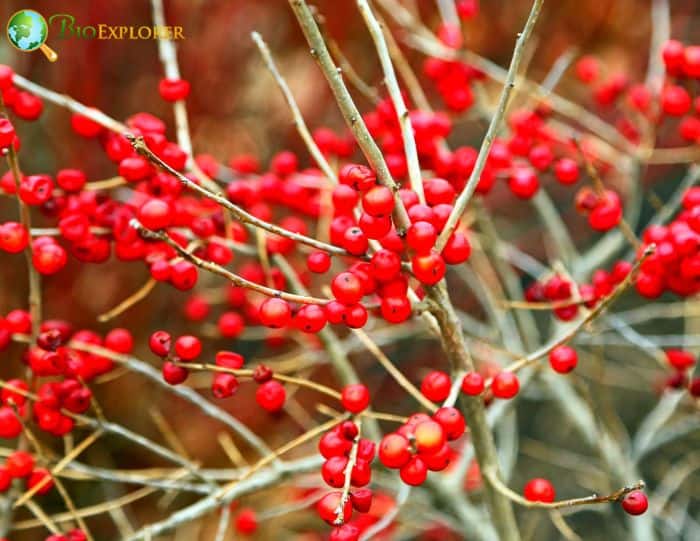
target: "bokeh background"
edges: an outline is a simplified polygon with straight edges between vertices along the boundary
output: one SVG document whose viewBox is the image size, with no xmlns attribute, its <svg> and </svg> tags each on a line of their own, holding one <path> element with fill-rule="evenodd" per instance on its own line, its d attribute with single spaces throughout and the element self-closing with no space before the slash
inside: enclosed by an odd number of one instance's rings
<svg viewBox="0 0 700 541">
<path fill-rule="evenodd" d="M 186 39 L 177 45 L 181 75 L 193 83 L 188 108 L 195 151 L 209 153 L 224 163 L 237 153 L 255 153 L 263 163 L 282 148 L 297 151 L 305 164 L 311 163 L 294 128 L 286 105 L 251 40 L 250 33 L 256 29 L 266 39 L 310 127 L 329 126 L 342 132 L 343 122 L 289 8 L 284 0 L 165 0 L 167 23 L 183 26 Z M 0 63 L 8 64 L 23 76 L 121 119 L 141 110 L 157 114 L 172 126 L 171 107 L 160 99 L 156 87 L 163 74 L 154 41 L 60 39 L 50 33 L 48 43 L 59 53 L 59 61 L 50 65 L 40 53 L 21 54 L 0 38 Z M 530 53 L 529 76 L 540 81 L 558 57 L 571 49 L 600 56 L 610 73 L 624 71 L 633 81 L 642 79 L 646 70 L 651 26 L 649 0 L 558 0 L 545 3 Z M 188 295 L 159 287 L 148 299 L 108 326 L 96 323 L 95 317 L 144 283 L 148 272 L 143 266 L 111 262 L 98 267 L 73 263 L 58 276 L 45 281 L 44 304 L 47 318 L 70 318 L 76 325 L 105 331 L 112 326 L 127 326 L 141 342 L 153 329 L 188 330 L 179 314 Z M 528 474 L 515 475 L 512 486 L 519 487 L 533 472 L 555 479 L 561 498 L 579 495 L 581 486 L 601 486 L 582 461 L 599 462 L 589 449 L 580 449 L 560 414 L 527 394 L 515 419 L 522 442 L 519 469 Z M 221 427 L 137 377 L 123 375 L 117 382 L 98 386 L 97 397 L 110 417 L 155 439 L 162 438 L 149 413 L 154 409 L 166 415 L 189 454 L 210 466 L 228 464 L 213 434 Z M 24 144 L 20 157 L 25 173 L 50 173 L 62 167 L 82 167 L 92 181 L 117 174 L 94 142 L 78 138 L 70 131 L 69 112 L 47 104 L 40 121 L 18 126 Z M 616 409 L 615 426 L 622 439 L 654 404 L 653 386 L 661 375 L 643 359 L 629 358 L 629 348 L 611 353 L 605 386 L 600 384 L 602 365 L 594 362 L 582 368 L 577 384 L 601 397 L 601 418 Z M 482 1 L 480 15 L 466 25 L 466 46 L 504 66 L 509 62 L 515 36 L 530 7 L 529 1 Z M 58 0 L 32 1 L 4 0 L 0 6 L 0 21 L 5 21 L 16 10 L 30 6 L 43 14 L 71 13 L 78 24 L 151 25 L 150 4 L 145 0 L 76 1 Z M 381 90 L 377 59 L 362 20 L 351 0 L 316 0 L 330 32 L 363 78 Z M 264 417 L 252 406 L 252 389 L 244 387 L 228 407 L 247 424 L 266 436 L 273 445 L 286 441 L 298 428 L 299 419 Z M 83 458 L 93 464 L 134 469 L 159 465 L 157 459 L 111 438 L 92 447 Z M 23 259 L 2 254 L 0 258 L 0 313 L 25 305 L 26 273 Z M 421 367 L 442 365 L 433 343 L 423 339 L 400 340 L 386 351 L 413 378 L 421 377 Z M 580 512 L 570 522 L 585 540 L 621 540 L 615 509 Z M 319 529 L 317 520 L 311 515 L 298 514 L 264 523 L 256 539 L 318 539 L 300 532 Z M 689 42 L 700 41 L 700 3 L 676 0 L 670 2 L 673 16 L 672 36 Z M 366 373 L 373 392 L 394 406 L 401 393 L 363 354 L 353 357 Z M 76 483 L 70 484 L 78 507 L 120 496 L 128 487 Z M 154 495 L 125 510 L 135 523 L 157 519 L 167 513 L 163 498 Z M 559 534 L 540 514 L 520 514 L 523 531 L 537 541 L 560 539 Z M 520 215 L 518 241 L 536 255 L 545 254 L 538 224 Z M 700 443 L 697 437 L 683 446 L 667 449 L 647 465 L 652 478 Z M 234 347 L 251 357 L 285 353 L 257 340 L 231 344 L 212 339 L 209 348 Z M 671 168 L 657 168 L 647 173 L 645 183 L 654 183 L 660 196 L 671 191 L 681 171 Z M 478 146 L 484 124 L 467 119 L 459 125 L 452 140 Z M 176 540 L 212 539 L 216 519 L 173 533 Z M 557 90 L 586 104 L 586 93 L 567 74 Z M 3 355 L 0 372 L 5 379 L 19 372 L 18 349 Z M 415 0 L 427 25 L 434 29 L 439 20 L 433 1 Z M 115 539 L 109 517 L 89 521 L 99 539 Z M 693 510 L 698 511 L 699 482 L 683 487 Z M 1 200 L 2 220 L 15 216 L 14 201 Z M 243 503 L 253 507 L 281 496 L 268 493 L 261 498 L 249 498 Z M 36 531 L 13 535 L 12 540 L 44 539 Z M 406 53 L 419 72 L 423 57 L 407 48 Z M 562 206 L 576 234 L 576 215 L 568 216 L 571 202 Z M 185 504 L 187 498 L 172 494 L 172 505 Z M 365 110 L 371 105 L 357 93 L 358 106 Z M 313 378 L 332 380 L 321 370 Z M 684 328 L 667 327 L 666 332 L 683 332 Z M 585 235 L 579 239 L 584 245 L 593 241 Z M 301 395 L 300 404 L 313 404 Z M 137 352 L 148 358 L 142 345 Z"/>
</svg>

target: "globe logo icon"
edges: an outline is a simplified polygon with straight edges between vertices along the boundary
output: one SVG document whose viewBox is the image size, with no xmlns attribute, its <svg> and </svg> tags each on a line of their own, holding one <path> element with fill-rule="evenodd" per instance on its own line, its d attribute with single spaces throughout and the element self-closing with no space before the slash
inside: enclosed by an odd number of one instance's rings
<svg viewBox="0 0 700 541">
<path fill-rule="evenodd" d="M 23 9 L 13 14 L 8 21 L 7 30 L 7 37 L 11 44 L 20 51 L 29 52 L 39 49 L 44 53 L 48 60 L 54 62 L 57 58 L 57 54 L 49 47 L 45 43 L 48 36 L 48 24 L 42 15 L 35 11 L 30 9 Z"/>
</svg>

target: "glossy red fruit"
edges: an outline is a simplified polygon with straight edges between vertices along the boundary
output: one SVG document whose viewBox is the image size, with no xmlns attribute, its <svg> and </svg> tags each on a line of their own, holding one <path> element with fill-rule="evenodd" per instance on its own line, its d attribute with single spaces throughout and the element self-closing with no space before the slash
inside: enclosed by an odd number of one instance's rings
<svg viewBox="0 0 700 541">
<path fill-rule="evenodd" d="M 426 221 L 417 221 L 410 226 L 407 232 L 406 239 L 407 245 L 419 254 L 426 254 L 430 252 L 434 245 L 437 238 L 437 232 L 434 226 L 430 223 Z"/>
<path fill-rule="evenodd" d="M 369 215 L 375 217 L 389 216 L 392 213 L 394 205 L 393 193 L 390 189 L 384 186 L 375 186 L 365 193 L 362 198 L 362 205 L 365 212 Z"/>
<path fill-rule="evenodd" d="M 419 453 L 429 455 L 439 450 L 446 443 L 446 436 L 445 431 L 440 423 L 432 420 L 427 420 L 417 424 L 413 430 L 413 436 L 415 440 L 416 449 Z"/>
<path fill-rule="evenodd" d="M 341 394 L 341 402 L 344 408 L 348 411 L 355 414 L 359 413 L 368 407 L 370 400 L 370 396 L 368 388 L 363 384 L 349 384 L 344 387 Z"/>
<path fill-rule="evenodd" d="M 334 296 L 338 301 L 346 305 L 356 304 L 362 299 L 364 292 L 360 279 L 354 274 L 350 272 L 342 272 L 335 277 L 331 283 L 331 289 Z"/>
<path fill-rule="evenodd" d="M 565 185 L 575 184 L 578 180 L 580 176 L 580 173 L 578 165 L 575 161 L 569 158 L 562 158 L 556 162 L 554 171 L 557 181 Z"/>
<path fill-rule="evenodd" d="M 451 385 L 450 377 L 447 373 L 440 371 L 432 371 L 423 378 L 421 385 L 421 393 L 433 402 L 440 402 L 445 400 L 448 396 L 450 391 Z"/>
<path fill-rule="evenodd" d="M 35 244 L 32 250 L 32 261 L 33 265 L 40 274 L 47 275 L 51 275 L 60 271 L 67 264 L 67 254 L 64 248 L 54 242 L 37 245 Z"/>
<path fill-rule="evenodd" d="M 134 345 L 134 340 L 131 332 L 126 329 L 120 328 L 115 328 L 108 332 L 104 340 L 104 347 L 116 352 L 126 354 L 131 353 Z"/>
<path fill-rule="evenodd" d="M 14 451 L 6 458 L 5 465 L 10 475 L 14 478 L 21 478 L 29 476 L 34 468 L 35 462 L 34 458 L 30 453 L 23 451 Z"/>
<path fill-rule="evenodd" d="M 346 164 L 339 170 L 339 183 L 350 186 L 358 191 L 367 191 L 375 185 L 376 179 L 375 173 L 369 168 L 363 165 L 355 164 Z"/>
<path fill-rule="evenodd" d="M 175 288 L 181 291 L 187 291 L 191 289 L 196 285 L 198 278 L 198 271 L 196 266 L 188 261 L 180 261 L 171 266 L 170 273 L 170 281 Z"/>
<path fill-rule="evenodd" d="M 626 495 L 622 501 L 622 507 L 628 514 L 636 516 L 645 513 L 648 508 L 648 500 L 643 491 L 635 490 Z"/>
<path fill-rule="evenodd" d="M 523 168 L 521 167 L 514 170 L 509 179 L 509 188 L 516 196 L 522 199 L 529 199 L 535 195 L 539 188 L 539 181 L 535 172 L 528 168 Z"/>
<path fill-rule="evenodd" d="M 410 444 L 408 439 L 403 435 L 396 433 L 385 435 L 380 443 L 378 453 L 379 459 L 383 465 L 389 468 L 399 468 L 405 465 L 411 458 Z"/>
<path fill-rule="evenodd" d="M 348 457 L 339 455 L 337 456 L 333 456 L 327 459 L 322 466 L 321 471 L 321 475 L 325 483 L 334 488 L 343 488 L 345 481 L 345 471 L 349 461 Z"/>
<path fill-rule="evenodd" d="M 310 271 L 316 273 L 324 273 L 328 271 L 331 265 L 331 258 L 329 254 L 325 252 L 321 251 L 315 251 L 310 253 L 307 257 L 307 266 Z"/>
<path fill-rule="evenodd" d="M 22 223 L 8 221 L 4 223 L 0 224 L 0 249 L 9 253 L 15 254 L 24 250 L 29 245 L 29 233 L 26 227 Z"/>
<path fill-rule="evenodd" d="M 201 354 L 202 346 L 200 339 L 191 335 L 184 335 L 177 338 L 175 342 L 175 353 L 184 361 L 191 361 L 196 359 Z"/>
<path fill-rule="evenodd" d="M 461 385 L 461 390 L 466 394 L 472 396 L 476 396 L 482 393 L 485 387 L 485 382 L 483 376 L 477 372 L 470 372 L 464 375 Z"/>
<path fill-rule="evenodd" d="M 455 265 L 460 264 L 468 260 L 471 254 L 471 245 L 467 237 L 462 232 L 455 232 L 449 238 L 442 252 L 442 256 L 446 264 Z"/>
<path fill-rule="evenodd" d="M 425 482 L 427 477 L 428 469 L 426 464 L 420 456 L 416 456 L 411 458 L 408 463 L 401 467 L 399 472 L 401 480 L 405 483 L 411 486 L 418 486 Z"/>
<path fill-rule="evenodd" d="M 327 494 L 318 501 L 316 508 L 320 517 L 329 524 L 334 525 L 338 517 L 337 508 L 341 505 L 342 499 L 342 492 L 338 491 L 334 491 Z M 349 498 L 342 507 L 342 514 L 343 522 L 347 522 L 351 519 L 353 510 L 351 502 Z"/>
<path fill-rule="evenodd" d="M 260 305 L 259 314 L 260 322 L 267 327 L 276 328 L 281 328 L 287 326 L 291 319 L 291 308 L 287 302 L 281 299 L 275 298 L 268 298 Z"/>
<path fill-rule="evenodd" d="M 151 199 L 141 206 L 138 212 L 138 218 L 142 225 L 147 228 L 153 230 L 159 230 L 170 226 L 172 213 L 169 204 L 160 199 Z"/>
<path fill-rule="evenodd" d="M 188 81 L 181 79 L 177 79 L 163 78 L 159 83 L 158 89 L 161 96 L 165 101 L 172 102 L 186 99 L 190 92 L 190 84 Z"/>
<path fill-rule="evenodd" d="M 239 386 L 239 382 L 234 374 L 220 372 L 215 374 L 211 385 L 213 397 L 220 399 L 227 398 L 233 395 L 237 390 Z"/>
<path fill-rule="evenodd" d="M 44 495 L 51 491 L 54 485 L 53 479 L 49 471 L 44 468 L 37 468 L 32 471 L 27 480 L 27 489 L 36 489 L 36 494 L 40 495 Z"/>
<path fill-rule="evenodd" d="M 696 361 L 694 356 L 690 352 L 677 349 L 671 349 L 666 351 L 666 355 L 669 365 L 679 371 L 685 371 L 693 367 Z"/>
<path fill-rule="evenodd" d="M 22 431 L 22 426 L 13 409 L 7 406 L 2 406 L 0 409 L 0 438 L 10 439 L 18 436 Z"/>
<path fill-rule="evenodd" d="M 549 354 L 549 363 L 553 370 L 559 373 L 564 374 L 571 372 L 576 367 L 578 360 L 578 358 L 576 350 L 566 345 L 561 345 L 554 348 Z"/>
<path fill-rule="evenodd" d="M 504 371 L 497 374 L 493 379 L 491 387 L 494 396 L 498 398 L 509 399 L 517 395 L 520 387 L 518 378 L 513 372 Z"/>
<path fill-rule="evenodd" d="M 433 415 L 433 419 L 440 424 L 445 432 L 448 441 L 453 441 L 461 437 L 464 433 L 466 429 L 466 426 L 464 418 L 460 411 L 453 407 L 448 406 L 438 409 Z"/>
<path fill-rule="evenodd" d="M 527 500 L 535 502 L 552 503 L 555 499 L 555 490 L 551 482 L 546 479 L 540 478 L 534 478 L 527 482 L 523 491 L 524 496 Z"/>
<path fill-rule="evenodd" d="M 262 408 L 271 413 L 279 412 L 283 408 L 286 398 L 286 391 L 282 384 L 274 380 L 270 380 L 260 385 L 256 391 L 256 401 Z"/>
<path fill-rule="evenodd" d="M 665 114 L 672 116 L 681 116 L 687 113 L 691 107 L 691 97 L 685 88 L 675 85 L 669 85 L 662 90 L 661 99 L 661 105 Z"/>
<path fill-rule="evenodd" d="M 14 141 L 16 136 L 14 127 L 10 121 L 6 118 L 0 118 L 0 151 L 10 146 Z"/>
<path fill-rule="evenodd" d="M 156 331 L 152 333 L 149 339 L 149 346 L 152 352 L 157 355 L 163 357 L 167 356 L 170 350 L 172 342 L 171 335 L 165 331 Z"/>
<path fill-rule="evenodd" d="M 240 510 L 235 519 L 234 525 L 237 532 L 244 535 L 249 535 L 254 533 L 258 527 L 258 523 L 257 516 L 254 510 L 247 508 L 245 508 Z"/>
<path fill-rule="evenodd" d="M 371 262 L 373 276 L 378 280 L 382 282 L 387 282 L 397 277 L 401 271 L 401 259 L 397 253 L 382 248 L 372 255 Z"/>
<path fill-rule="evenodd" d="M 404 296 L 392 296 L 388 297 L 383 297 L 381 301 L 381 316 L 387 321 L 393 323 L 399 323 L 407 320 L 411 316 L 412 312 L 410 300 Z"/>
<path fill-rule="evenodd" d="M 414 276 L 422 283 L 426 285 L 435 285 L 444 277 L 446 270 L 445 260 L 438 254 L 432 252 L 425 255 L 416 255 L 411 260 L 411 266 Z"/>
<path fill-rule="evenodd" d="M 174 363 L 175 362 L 167 361 L 163 364 L 162 373 L 164 380 L 168 383 L 172 385 L 176 385 L 184 382 L 187 378 L 190 372 L 185 368 Z"/>
<path fill-rule="evenodd" d="M 358 541 L 360 534 L 360 529 L 353 524 L 344 524 L 333 529 L 329 537 L 329 541 Z"/>
<path fill-rule="evenodd" d="M 358 512 L 365 513 L 369 511 L 371 507 L 373 492 L 372 494 L 372 490 L 365 488 L 359 488 L 352 491 L 350 495 L 351 501 L 353 506 Z"/>
<path fill-rule="evenodd" d="M 301 307 L 295 317 L 295 325 L 304 332 L 311 333 L 317 333 L 325 327 L 327 320 L 325 309 L 319 305 L 309 304 Z"/>
</svg>

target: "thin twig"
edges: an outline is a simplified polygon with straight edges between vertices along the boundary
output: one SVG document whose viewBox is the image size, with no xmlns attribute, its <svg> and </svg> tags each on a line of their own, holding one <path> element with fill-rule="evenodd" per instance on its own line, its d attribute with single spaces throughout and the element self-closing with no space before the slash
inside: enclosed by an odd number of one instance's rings
<svg viewBox="0 0 700 541">
<path fill-rule="evenodd" d="M 523 30 L 518 36 L 502 92 L 500 96 L 497 108 L 492 118 L 477 157 L 474 168 L 464 188 L 455 202 L 454 207 L 435 245 L 436 251 L 441 252 L 445 246 L 462 215 L 477 186 L 486 163 L 493 142 L 501 127 L 509 102 L 510 96 L 515 86 L 515 81 L 527 41 L 531 34 L 544 0 L 534 0 L 531 10 Z"/>
</svg>

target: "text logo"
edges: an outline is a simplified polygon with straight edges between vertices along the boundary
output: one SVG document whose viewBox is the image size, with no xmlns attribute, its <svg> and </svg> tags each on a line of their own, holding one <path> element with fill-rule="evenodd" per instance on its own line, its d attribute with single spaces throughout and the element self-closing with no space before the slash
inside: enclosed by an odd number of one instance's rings
<svg viewBox="0 0 700 541">
<path fill-rule="evenodd" d="M 8 39 L 13 46 L 19 50 L 25 52 L 31 52 L 38 49 L 42 51 L 49 61 L 54 62 L 58 56 L 56 52 L 47 45 L 45 43 L 48 37 L 48 26 L 46 21 L 42 15 L 35 11 L 30 9 L 23 9 L 13 14 L 10 18 L 7 25 L 7 35 Z"/>
</svg>

